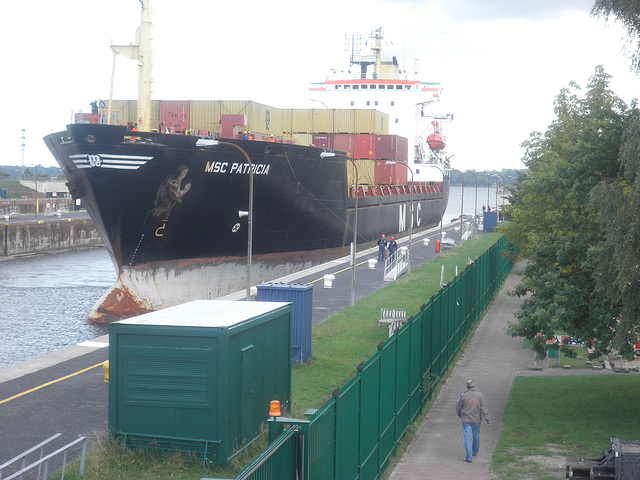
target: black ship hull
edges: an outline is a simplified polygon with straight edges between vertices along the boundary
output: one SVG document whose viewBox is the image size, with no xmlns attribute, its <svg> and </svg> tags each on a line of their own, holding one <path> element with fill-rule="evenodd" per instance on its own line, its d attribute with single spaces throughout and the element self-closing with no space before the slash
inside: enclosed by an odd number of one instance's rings
<svg viewBox="0 0 640 480">
<path fill-rule="evenodd" d="M 292 144 L 245 140 L 222 140 L 218 142 L 201 142 L 194 136 L 133 132 L 118 126 L 77 124 L 68 126 L 66 131 L 47 136 L 44 140 L 67 176 L 70 194 L 82 201 L 101 234 L 119 275 L 117 283 L 109 290 L 90 314 L 93 321 L 111 321 L 199 298 L 216 298 L 246 288 L 248 221 L 243 212 L 248 212 L 250 169 L 253 168 L 253 187 L 252 282 L 258 284 L 349 253 L 356 211 L 355 198 L 350 198 L 345 155 L 340 152 L 327 156 L 322 149 Z M 357 244 L 369 247 L 381 234 L 400 235 L 408 232 L 411 221 L 415 231 L 431 227 L 439 222 L 446 207 L 448 183 L 413 193 L 413 209 L 408 208 L 409 192 L 358 197 Z M 251 168 L 242 150 L 251 158 Z"/>
</svg>

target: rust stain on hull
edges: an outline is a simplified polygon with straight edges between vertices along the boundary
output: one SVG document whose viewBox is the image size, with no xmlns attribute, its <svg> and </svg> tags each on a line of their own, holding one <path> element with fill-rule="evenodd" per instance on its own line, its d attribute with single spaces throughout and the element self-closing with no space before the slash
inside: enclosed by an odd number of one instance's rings
<svg viewBox="0 0 640 480">
<path fill-rule="evenodd" d="M 105 294 L 93 308 L 88 316 L 88 320 L 92 323 L 109 323 L 123 319 L 128 318 L 153 311 L 154 310 L 135 297 L 129 288 L 118 286 L 116 284 Z"/>
<path fill-rule="evenodd" d="M 117 282 L 101 297 L 88 315 L 88 321 L 94 323 L 109 323 L 197 299 L 210 299 L 219 298 L 246 288 L 246 257 L 181 259 L 169 262 L 157 262 L 121 269 Z M 254 257 L 252 265 L 252 283 L 256 285 L 282 277 L 328 261 L 344 255 L 343 249 L 265 254 Z"/>
</svg>

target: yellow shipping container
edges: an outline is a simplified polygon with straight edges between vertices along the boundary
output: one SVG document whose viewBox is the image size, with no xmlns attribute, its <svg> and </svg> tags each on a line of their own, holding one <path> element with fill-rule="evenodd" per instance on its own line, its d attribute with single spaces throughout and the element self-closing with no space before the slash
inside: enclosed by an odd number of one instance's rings
<svg viewBox="0 0 640 480">
<path fill-rule="evenodd" d="M 377 110 L 363 110 L 357 110 L 354 121 L 355 125 L 356 133 L 384 134 L 388 134 L 388 114 L 386 114 Z"/>
<path fill-rule="evenodd" d="M 298 144 L 307 146 L 312 144 L 313 140 L 313 134 L 300 133 L 296 133 L 286 134 L 286 133 L 282 136 L 287 140 L 291 140 Z"/>
<path fill-rule="evenodd" d="M 219 101 L 197 100 L 192 100 L 190 103 L 190 129 L 195 132 L 199 132 L 201 130 L 206 130 L 214 134 L 221 134 L 221 105 Z"/>
<path fill-rule="evenodd" d="M 358 170 L 358 183 L 361 185 L 373 185 L 375 181 L 375 167 L 376 161 L 368 159 L 359 159 L 354 161 Z M 355 184 L 356 179 L 356 175 L 353 163 L 351 161 L 347 161 L 347 177 L 349 185 Z"/>
<path fill-rule="evenodd" d="M 332 133 L 334 130 L 334 114 L 335 110 L 327 109 L 312 109 L 311 112 L 312 117 L 311 130 L 306 130 L 306 133 Z"/>
<path fill-rule="evenodd" d="M 361 133 L 388 134 L 388 115 L 376 110 L 366 109 L 282 109 L 246 100 L 190 100 L 189 105 L 189 129 L 196 133 L 203 129 L 215 134 L 220 134 L 222 114 L 247 115 L 246 129 L 258 134 L 271 135 L 286 138 L 287 134 L 341 133 L 352 134 Z M 111 109 L 113 114 L 111 123 L 125 125 L 131 122 L 137 125 L 137 100 L 113 100 Z M 159 101 L 153 100 L 152 104 L 151 121 L 152 128 L 158 128 L 159 116 Z"/>
<path fill-rule="evenodd" d="M 137 100 L 113 100 L 111 103 L 111 107 L 109 111 L 109 100 L 103 100 L 105 107 L 105 112 L 107 115 L 107 122 L 116 125 L 127 125 L 129 122 L 137 124 Z M 155 112 L 157 112 L 157 108 L 154 101 L 152 108 L 152 122 L 154 117 Z"/>
</svg>

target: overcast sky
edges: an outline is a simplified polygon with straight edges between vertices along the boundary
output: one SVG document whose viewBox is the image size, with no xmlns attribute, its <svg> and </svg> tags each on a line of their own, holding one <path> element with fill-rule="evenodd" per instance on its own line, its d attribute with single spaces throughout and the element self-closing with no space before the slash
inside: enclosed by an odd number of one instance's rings
<svg viewBox="0 0 640 480">
<path fill-rule="evenodd" d="M 452 167 L 462 170 L 521 168 L 522 144 L 532 131 L 544 131 L 553 119 L 553 102 L 560 89 L 575 81 L 584 87 L 599 63 L 613 76 L 611 87 L 627 103 L 640 95 L 640 79 L 632 72 L 624 54 L 625 32 L 618 24 L 589 16 L 593 0 L 330 0 L 308 3 L 290 0 L 223 2 L 207 0 L 152 0 L 153 98 L 161 100 L 210 99 L 252 100 L 279 108 L 318 106 L 309 103 L 308 83 L 323 80 L 329 69 L 346 67 L 345 34 L 361 34 L 365 37 L 377 27 L 384 27 L 387 54 L 397 56 L 400 63 L 412 69 L 416 62 L 423 80 L 441 82 L 444 92 L 438 111 L 454 114 L 455 120 L 449 127 L 448 154 L 455 154 Z M 133 43 L 140 18 L 139 0 L 33 0 L 6 3 L 0 23 L 0 38 L 3 44 L 2 107 L 0 135 L 3 153 L 0 163 L 18 165 L 22 163 L 21 129 L 26 129 L 25 165 L 55 165 L 41 137 L 62 129 L 71 121 L 73 111 L 88 111 L 91 100 L 109 97 L 112 61 L 110 45 Z M 119 56 L 116 68 L 114 99 L 135 99 L 137 95 L 136 63 Z"/>
</svg>

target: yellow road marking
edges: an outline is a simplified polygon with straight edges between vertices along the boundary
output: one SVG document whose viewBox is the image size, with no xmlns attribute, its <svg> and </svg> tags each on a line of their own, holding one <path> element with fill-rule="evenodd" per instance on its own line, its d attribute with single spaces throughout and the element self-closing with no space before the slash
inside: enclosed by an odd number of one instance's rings
<svg viewBox="0 0 640 480">
<path fill-rule="evenodd" d="M 0 401 L 0 404 L 6 403 L 10 401 L 38 390 L 80 374 L 90 370 L 97 367 L 102 366 L 104 362 L 102 362 L 97 364 L 79 371 L 60 378 L 46 383 L 36 387 Z"/>
</svg>

